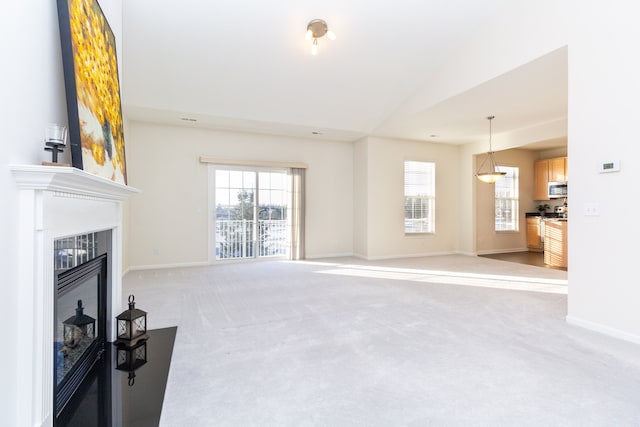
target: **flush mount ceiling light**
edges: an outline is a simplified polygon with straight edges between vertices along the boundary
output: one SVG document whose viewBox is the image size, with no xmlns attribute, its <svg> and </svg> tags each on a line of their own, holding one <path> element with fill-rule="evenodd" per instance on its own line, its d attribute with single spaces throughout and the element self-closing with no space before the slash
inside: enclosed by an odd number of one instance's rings
<svg viewBox="0 0 640 427">
<path fill-rule="evenodd" d="M 328 29 L 327 23 L 321 19 L 314 19 L 307 24 L 307 30 L 305 35 L 305 39 L 309 41 L 312 40 L 312 47 L 311 51 L 313 55 L 316 55 L 318 50 L 318 39 L 326 35 L 331 40 L 335 40 L 336 36 L 334 32 Z"/>
<path fill-rule="evenodd" d="M 493 157 L 494 152 L 492 150 L 491 139 L 492 135 L 491 122 L 496 116 L 488 116 L 487 118 L 489 121 L 489 150 L 486 156 L 478 169 L 476 173 L 476 177 L 481 181 L 487 183 L 494 183 L 499 180 L 503 178 L 507 173 L 498 171 L 498 166 L 495 161 Z M 487 159 L 489 162 L 487 170 L 483 170 L 483 168 L 487 162 Z"/>
</svg>

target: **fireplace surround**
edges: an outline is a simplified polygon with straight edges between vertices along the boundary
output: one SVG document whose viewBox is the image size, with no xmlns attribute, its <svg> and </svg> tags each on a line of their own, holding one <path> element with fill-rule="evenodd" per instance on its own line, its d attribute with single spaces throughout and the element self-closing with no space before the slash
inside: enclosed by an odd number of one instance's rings
<svg viewBox="0 0 640 427">
<path fill-rule="evenodd" d="M 116 334 L 114 318 L 122 311 L 122 297 L 123 203 L 129 197 L 138 193 L 137 189 L 108 180 L 74 168 L 55 166 L 23 165 L 11 165 L 10 169 L 19 190 L 19 220 L 17 226 L 20 237 L 18 252 L 18 272 L 19 282 L 18 301 L 22 312 L 21 324 L 27 332 L 21 335 L 16 347 L 20 352 L 18 364 L 15 368 L 20 373 L 22 380 L 15 391 L 18 404 L 18 425 L 52 426 L 55 418 L 54 401 L 54 306 L 55 291 L 54 241 L 67 237 L 108 230 L 110 234 L 111 255 L 107 274 L 111 280 L 105 292 L 105 313 L 104 328 L 107 342 L 115 341 Z"/>
</svg>

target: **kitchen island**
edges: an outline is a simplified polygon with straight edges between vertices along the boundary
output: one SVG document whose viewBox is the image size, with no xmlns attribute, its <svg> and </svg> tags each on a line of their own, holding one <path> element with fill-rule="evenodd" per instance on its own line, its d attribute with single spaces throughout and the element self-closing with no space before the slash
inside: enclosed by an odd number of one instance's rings
<svg viewBox="0 0 640 427">
<path fill-rule="evenodd" d="M 568 222 L 567 218 L 544 218 L 544 263 L 552 266 L 568 268 Z"/>
</svg>

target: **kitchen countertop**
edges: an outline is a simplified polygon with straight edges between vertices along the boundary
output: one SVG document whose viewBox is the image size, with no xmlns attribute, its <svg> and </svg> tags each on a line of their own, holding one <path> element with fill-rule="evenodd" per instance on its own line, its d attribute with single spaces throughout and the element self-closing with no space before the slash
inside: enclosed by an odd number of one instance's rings
<svg viewBox="0 0 640 427">
<path fill-rule="evenodd" d="M 542 215 L 538 212 L 526 212 L 525 215 L 526 218 L 533 217 L 540 217 L 544 219 L 568 219 L 562 217 L 563 214 L 550 213 L 548 212 L 544 215 Z"/>
</svg>

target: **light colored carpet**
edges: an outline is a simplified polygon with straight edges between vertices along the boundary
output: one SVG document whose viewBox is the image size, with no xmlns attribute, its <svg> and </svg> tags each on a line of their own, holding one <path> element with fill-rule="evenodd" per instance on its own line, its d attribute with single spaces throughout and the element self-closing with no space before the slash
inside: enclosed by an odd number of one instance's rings
<svg viewBox="0 0 640 427">
<path fill-rule="evenodd" d="M 124 277 L 124 297 L 134 292 L 138 307 L 148 311 L 149 328 L 179 326 L 161 420 L 162 427 L 203 426 L 640 426 L 640 347 L 565 324 L 567 272 L 477 257 L 441 256 L 369 262 L 346 257 L 306 262 L 275 261 L 225 264 L 212 267 L 131 272 Z"/>
</svg>

